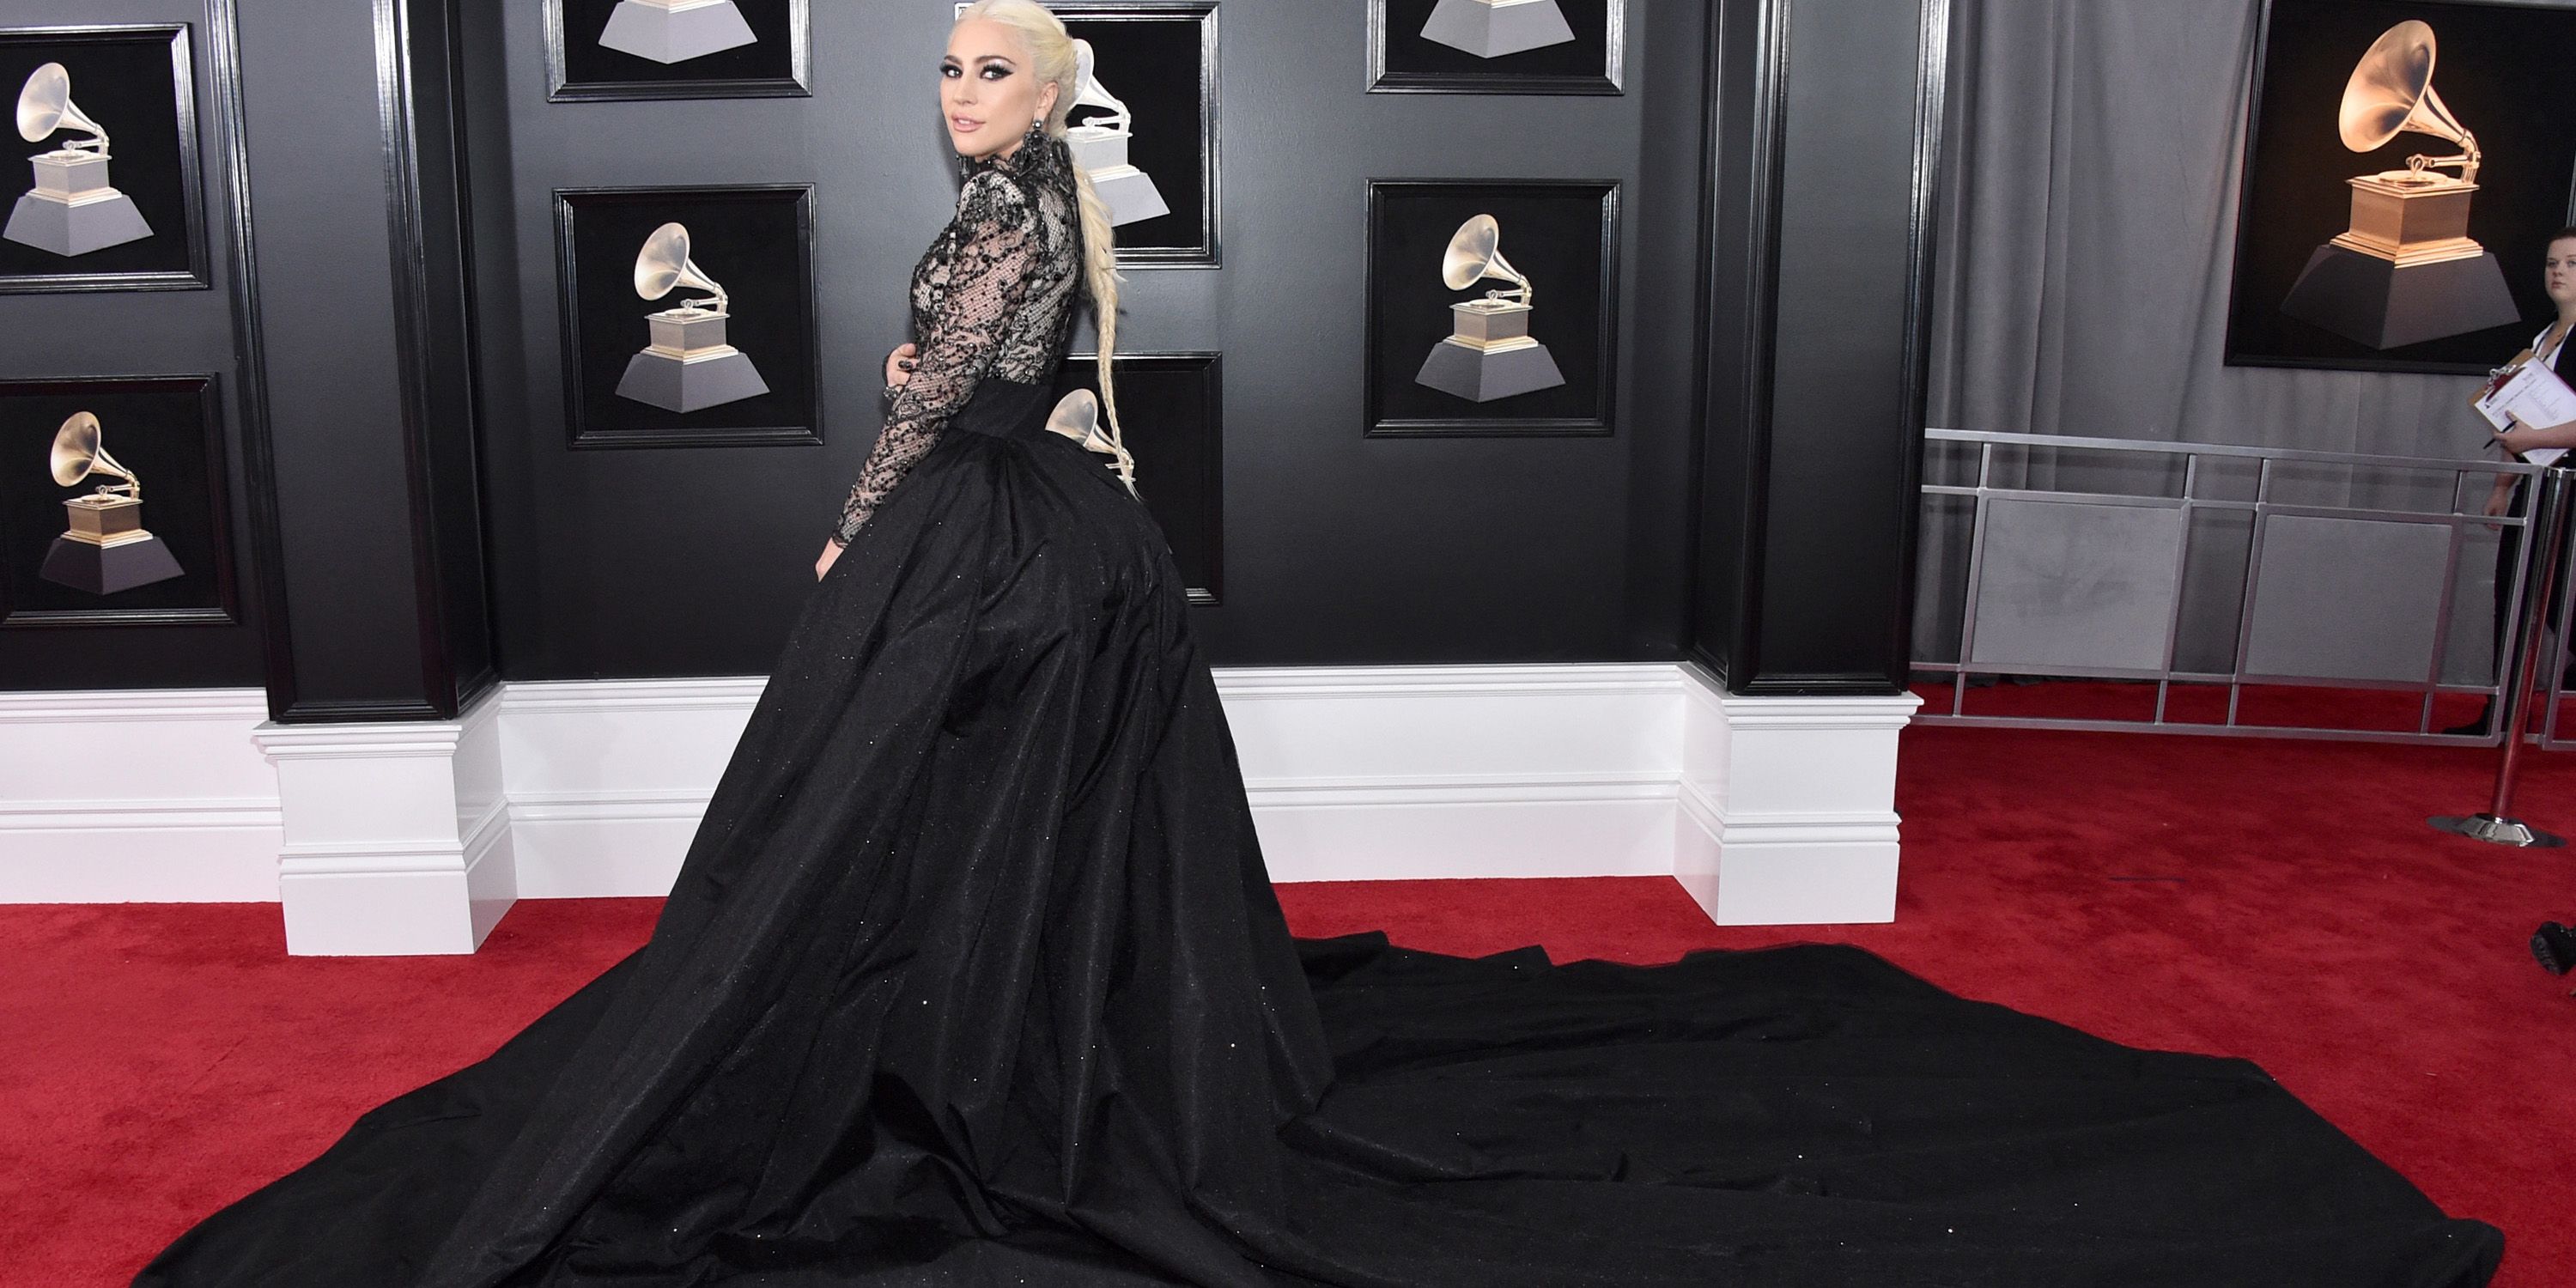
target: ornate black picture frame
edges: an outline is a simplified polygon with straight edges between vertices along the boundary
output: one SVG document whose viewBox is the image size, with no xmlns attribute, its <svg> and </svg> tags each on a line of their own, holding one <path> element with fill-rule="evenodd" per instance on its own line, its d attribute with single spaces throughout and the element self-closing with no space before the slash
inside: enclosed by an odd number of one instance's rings
<svg viewBox="0 0 2576 1288">
<path fill-rule="evenodd" d="M 1192 604 L 1213 605 L 1221 602 L 1224 563 L 1222 358 L 1208 350 L 1116 354 L 1116 382 L 1122 409 L 1137 409 L 1133 415 L 1122 414 L 1122 437 L 1136 460 L 1137 491 L 1164 533 Z M 1098 393 L 1096 352 L 1067 357 L 1059 373 L 1056 397 L 1082 388 Z M 1111 458 L 1099 455 L 1104 468 Z"/>
<path fill-rule="evenodd" d="M 752 42 L 666 63 L 601 44 L 624 0 L 542 0 L 550 102 L 752 97 L 803 97 L 811 95 L 811 0 L 731 0 Z"/>
<path fill-rule="evenodd" d="M 1618 95 L 1624 93 L 1626 0 L 1536 0 L 1530 5 L 1509 6 L 1501 17 L 1483 0 L 1368 0 L 1368 92 L 1545 95 Z M 1564 25 L 1554 31 L 1534 31 L 1534 26 L 1548 22 L 1549 10 Z M 1468 45 L 1497 50 L 1489 56 Z M 1520 48 L 1533 38 L 1548 42 Z"/>
<path fill-rule="evenodd" d="M 94 229 L 129 220 L 111 235 L 129 238 L 70 254 L 12 237 L 0 237 L 0 293 L 188 289 L 211 286 L 190 24 L 154 24 L 0 28 L 0 92 L 15 104 L 33 73 L 48 63 L 60 63 L 68 74 L 69 103 L 108 131 L 111 140 L 103 174 L 71 180 L 81 185 L 101 182 L 123 197 L 84 201 L 80 220 Z M 90 137 L 82 130 L 65 124 L 40 143 L 22 144 L 14 130 L 0 136 L 18 149 L 0 161 L 0 207 L 13 230 L 42 239 L 41 218 L 31 157 L 56 153 L 70 140 Z M 131 227 L 148 228 L 146 235 L 130 236 Z"/>
<path fill-rule="evenodd" d="M 218 380 L 212 373 L 0 381 L 0 629 L 220 625 L 240 624 Z M 95 417 L 102 457 L 73 457 L 75 469 L 90 460 L 134 475 L 142 503 L 122 526 L 149 534 L 150 552 L 120 541 L 105 552 L 66 533 L 86 526 L 63 503 L 126 481 L 104 467 L 70 485 L 58 485 L 49 466 L 64 423 L 83 411 Z M 78 584 L 99 574 L 132 576 L 138 567 L 149 580 L 109 592 Z"/>
<path fill-rule="evenodd" d="M 1613 431 L 1617 360 L 1621 186 L 1617 180 L 1496 180 L 1372 179 L 1367 183 L 1364 398 L 1367 436 L 1607 435 Z M 1542 347 L 1562 382 L 1482 401 L 1440 388 L 1434 358 L 1455 359 L 1447 371 L 1487 361 L 1481 354 L 1444 352 L 1462 322 L 1452 307 L 1513 286 L 1499 275 L 1453 291 L 1442 278 L 1448 248 L 1467 222 L 1480 214 L 1494 217 L 1500 259 L 1533 285 L 1527 331 Z M 1511 358 L 1498 367 L 1517 371 L 1526 358 Z"/>
<path fill-rule="evenodd" d="M 2483 375 L 2513 356 L 2554 314 L 2540 277 L 2548 236 L 2576 217 L 2576 118 L 2560 109 L 2565 61 L 2576 56 L 2576 12 L 2556 7 L 2454 0 L 2268 0 L 2263 10 L 2241 173 L 2224 363 L 2232 365 Z M 2385 33 L 2411 19 L 2433 30 L 2431 90 L 2480 144 L 2484 161 L 2465 200 L 2466 235 L 2493 263 L 2398 252 L 2346 253 L 2358 237 L 2355 177 L 2409 170 L 2409 155 L 2445 156 L 2461 152 L 2453 140 L 2410 129 L 2368 152 L 2352 152 L 2340 135 L 2340 107 L 2351 76 Z M 2392 195 L 2385 204 L 2418 209 L 2428 203 Z M 2500 320 L 2468 331 L 2447 329 L 2484 317 Z M 2457 168 L 2434 165 L 2430 174 L 2458 174 Z"/>
<path fill-rule="evenodd" d="M 568 443 L 576 449 L 820 444 L 822 440 L 819 343 L 813 251 L 815 200 L 812 184 L 564 188 L 553 195 Z M 729 315 L 714 338 L 744 355 L 766 391 L 684 411 L 622 395 L 646 350 L 659 341 L 647 316 L 708 293 L 684 281 L 659 300 L 645 300 L 635 289 L 635 264 L 649 236 L 666 223 L 680 223 L 690 231 L 689 261 L 730 294 Z"/>
</svg>

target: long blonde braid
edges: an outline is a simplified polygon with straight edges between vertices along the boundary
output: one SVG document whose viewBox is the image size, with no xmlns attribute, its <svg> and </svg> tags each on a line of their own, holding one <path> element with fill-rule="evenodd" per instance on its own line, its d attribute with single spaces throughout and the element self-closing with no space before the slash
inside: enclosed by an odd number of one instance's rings
<svg viewBox="0 0 2576 1288">
<path fill-rule="evenodd" d="M 1110 440 L 1117 450 L 1122 479 L 1132 474 L 1132 460 L 1123 445 L 1113 379 L 1113 359 L 1116 339 L 1120 275 L 1116 268 L 1114 236 L 1108 210 L 1086 172 L 1073 166 L 1085 265 L 1086 283 L 1095 305 L 1098 383 Z M 1016 30 L 1028 47 L 1037 78 L 1055 83 L 1059 91 L 1044 127 L 1048 136 L 1060 140 L 1066 136 L 1069 113 L 1080 90 L 1079 50 L 1061 20 L 1036 0 L 974 0 L 956 21 L 989 20 Z"/>
</svg>

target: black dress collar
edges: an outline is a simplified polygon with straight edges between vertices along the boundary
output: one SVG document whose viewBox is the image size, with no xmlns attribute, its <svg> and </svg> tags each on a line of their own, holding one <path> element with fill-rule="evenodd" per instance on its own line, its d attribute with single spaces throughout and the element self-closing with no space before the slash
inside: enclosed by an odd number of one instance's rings
<svg viewBox="0 0 2576 1288">
<path fill-rule="evenodd" d="M 1062 177 L 1069 179 L 1071 167 L 1070 148 L 1063 139 L 1051 136 L 1046 132 L 1044 120 L 1032 122 L 1020 145 L 1006 158 L 997 153 L 977 157 L 957 156 L 962 179 L 969 179 L 988 170 L 998 170 L 1015 178 L 1026 180 Z"/>
</svg>

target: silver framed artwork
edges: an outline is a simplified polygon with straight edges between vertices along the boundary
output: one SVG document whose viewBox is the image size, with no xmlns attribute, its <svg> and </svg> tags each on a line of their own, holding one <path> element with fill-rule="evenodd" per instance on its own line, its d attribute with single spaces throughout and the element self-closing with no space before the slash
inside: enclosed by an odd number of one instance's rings
<svg viewBox="0 0 2576 1288">
<path fill-rule="evenodd" d="M 542 0 L 550 102 L 582 101 L 811 96 L 811 0 Z"/>
<path fill-rule="evenodd" d="M 239 623 L 221 414 L 216 376 L 201 374 L 0 380 L 0 628 L 235 625 Z"/>
<path fill-rule="evenodd" d="M 577 449 L 817 444 L 822 441 L 819 350 L 813 263 L 814 190 L 810 184 L 558 188 L 554 203 L 568 445 Z"/>
<path fill-rule="evenodd" d="M 1623 93 L 1627 0 L 1368 0 L 1368 91 L 1374 93 L 1449 93 L 1535 95 L 1617 95 Z"/>
<path fill-rule="evenodd" d="M 6 215 L 0 226 L 0 293 L 207 288 L 210 284 L 190 31 L 186 23 L 0 29 L 0 92 L 10 96 L 22 152 L 0 162 L 18 173 L 5 183 Z"/>
<path fill-rule="evenodd" d="M 1367 184 L 1365 433 L 1371 436 L 1608 434 L 1613 428 L 1617 359 L 1620 184 L 1614 180 L 1380 180 Z"/>
<path fill-rule="evenodd" d="M 1124 417 L 1123 436 L 1136 461 L 1135 472 L 1139 497 L 1162 530 L 1191 605 L 1216 605 L 1222 601 L 1224 556 L 1222 356 L 1214 351 L 1118 352 L 1113 363 L 1122 407 L 1152 411 Z M 1058 373 L 1056 393 L 1080 390 L 1098 391 L 1095 351 L 1068 355 Z"/>
</svg>

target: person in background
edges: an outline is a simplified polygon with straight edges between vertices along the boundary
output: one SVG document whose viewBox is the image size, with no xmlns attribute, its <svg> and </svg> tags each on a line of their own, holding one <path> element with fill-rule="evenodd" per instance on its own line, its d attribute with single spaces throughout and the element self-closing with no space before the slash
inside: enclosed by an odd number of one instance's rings
<svg viewBox="0 0 2576 1288">
<path fill-rule="evenodd" d="M 2576 325 L 2576 225 L 2555 232 L 2546 247 L 2543 263 L 2544 288 L 2558 315 L 2531 343 L 2531 362 L 2542 363 L 2572 385 L 2576 385 L 2576 359 L 2569 358 L 2567 338 Z M 2508 661 L 2504 634 L 2514 588 L 2513 569 L 2519 556 L 2522 528 L 2507 525 L 2499 543 L 2494 582 L 2494 653 L 2500 673 Z M 2520 461 L 2528 451 L 2551 448 L 2576 448 L 2576 421 L 2536 428 L 2517 422 L 2495 435 L 2496 443 L 2514 460 Z M 2528 475 L 2498 475 L 2482 512 L 2491 517 L 2522 516 L 2529 511 Z M 2475 736 L 2487 733 L 2495 712 L 2491 700 L 2473 721 L 2446 729 L 2445 733 Z M 2550 601 L 2553 615 L 2561 597 L 2554 587 Z"/>
</svg>

